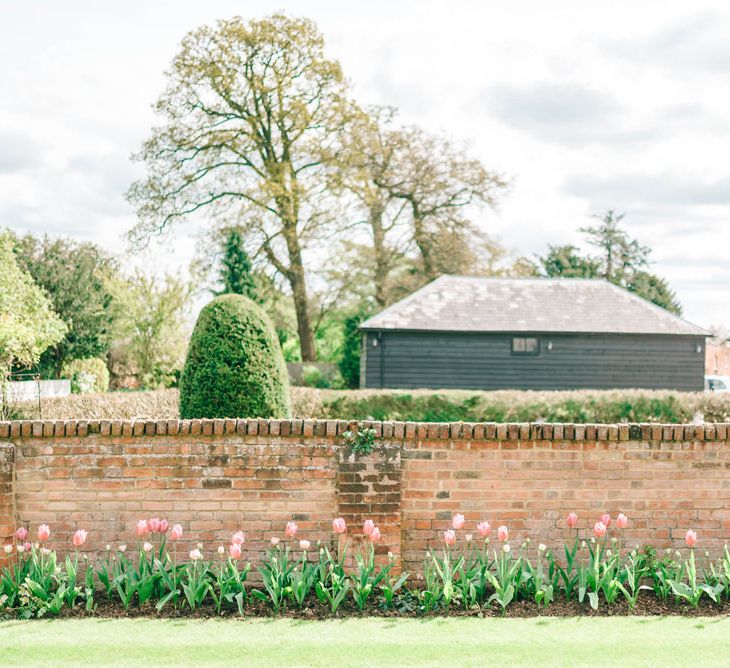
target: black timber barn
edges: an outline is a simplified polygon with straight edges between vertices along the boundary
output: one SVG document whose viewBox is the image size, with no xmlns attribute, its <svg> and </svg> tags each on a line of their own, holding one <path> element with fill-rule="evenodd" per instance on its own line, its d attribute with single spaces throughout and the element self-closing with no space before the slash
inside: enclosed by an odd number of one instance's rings
<svg viewBox="0 0 730 668">
<path fill-rule="evenodd" d="M 361 388 L 508 389 L 536 390 L 638 388 L 701 391 L 704 386 L 705 339 L 708 332 L 607 281 L 586 279 L 506 279 L 444 275 L 362 323 Z"/>
</svg>

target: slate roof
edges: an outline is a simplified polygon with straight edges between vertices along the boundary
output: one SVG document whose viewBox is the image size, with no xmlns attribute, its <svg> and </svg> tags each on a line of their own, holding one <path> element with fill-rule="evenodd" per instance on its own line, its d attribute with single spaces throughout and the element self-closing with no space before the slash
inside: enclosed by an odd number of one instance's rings
<svg viewBox="0 0 730 668">
<path fill-rule="evenodd" d="M 444 275 L 362 323 L 361 329 L 472 332 L 549 332 L 693 335 L 704 336 L 708 332 L 627 291 L 604 280 L 591 279 L 491 278 Z"/>
</svg>

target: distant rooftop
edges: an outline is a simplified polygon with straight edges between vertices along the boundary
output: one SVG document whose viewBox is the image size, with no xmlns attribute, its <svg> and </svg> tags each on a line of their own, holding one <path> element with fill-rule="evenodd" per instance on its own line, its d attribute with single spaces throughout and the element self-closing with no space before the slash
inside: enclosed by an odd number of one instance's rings
<svg viewBox="0 0 730 668">
<path fill-rule="evenodd" d="M 707 331 L 607 281 L 594 279 L 491 278 L 444 275 L 367 320 L 361 325 L 361 329 L 390 330 L 488 332 L 557 332 L 694 335 L 709 335 Z"/>
</svg>

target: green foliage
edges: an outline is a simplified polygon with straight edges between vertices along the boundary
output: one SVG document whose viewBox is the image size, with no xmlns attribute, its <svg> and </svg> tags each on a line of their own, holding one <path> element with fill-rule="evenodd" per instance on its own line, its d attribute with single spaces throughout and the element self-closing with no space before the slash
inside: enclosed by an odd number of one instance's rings
<svg viewBox="0 0 730 668">
<path fill-rule="evenodd" d="M 257 292 L 250 259 L 246 251 L 241 230 L 237 228 L 230 228 L 226 233 L 224 242 L 223 255 L 221 260 L 220 281 L 223 286 L 221 291 L 215 294 L 240 294 L 256 302 L 260 302 Z"/>
<path fill-rule="evenodd" d="M 14 244 L 11 236 L 6 233 L 0 233 L 0 386 L 4 383 L 6 376 L 14 365 L 29 366 L 36 364 L 45 350 L 61 341 L 66 331 L 66 326 L 55 313 L 50 301 L 39 286 L 35 284 L 31 275 L 20 267 L 13 252 Z M 4 409 L 3 394 L 0 394 L 0 414 Z"/>
<path fill-rule="evenodd" d="M 319 367 L 312 365 L 305 365 L 302 369 L 302 383 L 305 387 L 318 388 L 322 389 L 330 387 L 330 382 Z"/>
<path fill-rule="evenodd" d="M 109 372 L 104 360 L 97 358 L 89 358 L 70 361 L 65 363 L 61 369 L 61 377 L 71 380 L 71 388 L 73 393 L 87 394 L 91 393 L 106 392 L 109 387 Z"/>
<path fill-rule="evenodd" d="M 351 388 L 359 388 L 360 380 L 361 335 L 359 329 L 359 325 L 364 321 L 365 316 L 361 311 L 355 314 L 347 316 L 344 321 L 344 334 L 340 357 L 338 361 L 338 366 L 346 387 Z"/>
<path fill-rule="evenodd" d="M 240 295 L 223 295 L 215 299 L 202 309 L 191 338 L 188 353 L 180 383 L 180 413 L 183 418 L 247 417 L 287 417 L 290 413 L 287 371 L 273 327 L 264 311 L 252 301 Z"/>
<path fill-rule="evenodd" d="M 19 264 L 47 294 L 54 310 L 67 325 L 65 336 L 42 354 L 38 363 L 39 372 L 46 377 L 58 378 L 63 364 L 74 359 L 104 357 L 110 348 L 115 314 L 112 294 L 108 287 L 108 281 L 117 271 L 117 264 L 107 253 L 92 243 L 82 243 L 66 238 L 55 239 L 27 235 L 16 240 L 15 252 Z"/>
<path fill-rule="evenodd" d="M 580 228 L 588 243 L 599 250 L 598 256 L 584 255 L 574 245 L 550 246 L 547 255 L 537 258 L 542 274 L 548 277 L 603 278 L 634 293 L 658 306 L 678 315 L 682 314 L 682 307 L 666 280 L 647 271 L 651 250 L 630 237 L 620 224 L 625 214 L 618 214 L 610 210 L 603 216 L 594 216 L 598 221 L 595 225 Z"/>
<path fill-rule="evenodd" d="M 328 419 L 448 422 L 531 422 L 628 423 L 655 422 L 680 423 L 691 422 L 698 411 L 703 412 L 706 420 L 724 422 L 730 415 L 730 397 L 708 396 L 704 393 L 686 393 L 667 391 L 638 390 L 580 391 L 520 391 L 418 390 L 410 391 L 388 390 L 320 391 L 316 401 L 305 391 L 298 389 L 295 395 L 294 412 L 301 417 L 312 414 Z"/>
<path fill-rule="evenodd" d="M 375 429 L 361 429 L 359 428 L 355 431 L 346 431 L 343 435 L 346 444 L 353 448 L 354 452 L 361 455 L 367 455 L 371 453 L 374 445 L 376 434 Z"/>
<path fill-rule="evenodd" d="M 172 385 L 182 365 L 187 341 L 187 316 L 193 294 L 193 285 L 178 275 L 167 274 L 162 277 L 138 270 L 127 277 L 118 277 L 109 284 L 115 298 L 117 313 L 115 325 L 115 340 L 110 355 L 110 365 L 114 376 L 134 375 L 138 379 L 140 386 L 146 389 L 155 389 Z"/>
</svg>

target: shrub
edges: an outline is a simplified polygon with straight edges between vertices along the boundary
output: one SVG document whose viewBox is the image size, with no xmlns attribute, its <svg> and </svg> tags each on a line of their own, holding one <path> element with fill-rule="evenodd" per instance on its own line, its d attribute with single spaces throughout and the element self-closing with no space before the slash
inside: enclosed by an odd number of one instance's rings
<svg viewBox="0 0 730 668">
<path fill-rule="evenodd" d="M 361 334 L 359 328 L 360 324 L 364 321 L 365 317 L 361 312 L 347 317 L 344 322 L 344 338 L 341 350 L 341 354 L 338 365 L 346 387 L 351 388 L 355 388 L 359 387 L 360 379 Z"/>
<path fill-rule="evenodd" d="M 228 294 L 216 298 L 202 309 L 191 338 L 187 357 L 180 382 L 180 414 L 183 419 L 198 418 L 249 417 L 287 417 L 290 413 L 287 370 L 273 325 L 260 306 L 240 295 Z"/>
<path fill-rule="evenodd" d="M 99 392 L 106 392 L 109 387 L 110 374 L 104 360 L 97 358 L 89 358 L 73 360 L 64 364 L 61 371 L 61 377 L 68 378 L 71 382 L 71 389 L 73 393 L 83 394 L 87 394 Z"/>
</svg>

